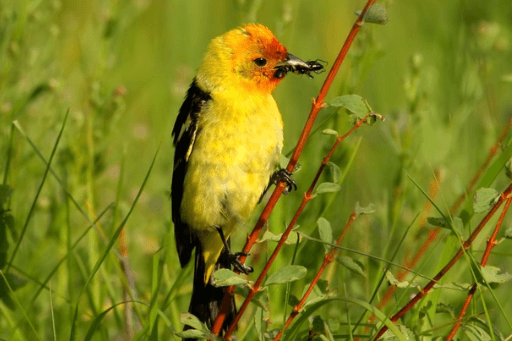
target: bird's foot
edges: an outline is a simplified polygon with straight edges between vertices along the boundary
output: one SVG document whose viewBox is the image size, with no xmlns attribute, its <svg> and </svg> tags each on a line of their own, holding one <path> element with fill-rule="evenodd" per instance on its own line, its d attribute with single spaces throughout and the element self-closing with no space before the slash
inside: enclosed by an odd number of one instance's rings
<svg viewBox="0 0 512 341">
<path fill-rule="evenodd" d="M 234 270 L 244 274 L 247 275 L 251 273 L 254 271 L 252 267 L 248 266 L 241 262 L 239 258 L 243 256 L 246 257 L 250 254 L 246 252 L 238 252 L 233 254 L 231 252 L 229 255 L 229 260 L 230 262 L 233 266 Z"/>
<path fill-rule="evenodd" d="M 283 181 L 286 183 L 286 187 L 283 193 L 286 194 L 290 193 L 293 190 L 297 190 L 297 186 L 295 180 L 290 176 L 292 176 L 292 172 L 288 171 L 289 170 L 283 168 L 278 170 L 273 173 L 270 179 L 270 183 L 273 184 L 277 185 L 279 182 Z"/>
</svg>

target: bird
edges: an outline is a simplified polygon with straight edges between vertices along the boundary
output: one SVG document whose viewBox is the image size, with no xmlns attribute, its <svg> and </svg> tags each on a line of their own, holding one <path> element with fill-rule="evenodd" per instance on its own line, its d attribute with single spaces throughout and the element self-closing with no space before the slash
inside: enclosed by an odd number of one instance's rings
<svg viewBox="0 0 512 341">
<path fill-rule="evenodd" d="M 172 132 L 175 150 L 171 189 L 172 213 L 176 246 L 181 267 L 185 267 L 190 261 L 195 248 L 195 262 L 192 294 L 189 311 L 211 329 L 218 313 L 225 293 L 223 289 L 213 285 L 212 272 L 221 268 L 235 269 L 247 274 L 253 270 L 240 262 L 239 258 L 243 253 L 231 253 L 229 239 L 235 229 L 247 220 L 270 185 L 285 180 L 287 192 L 296 187 L 290 172 L 285 169 L 276 169 L 283 145 L 283 121 L 272 92 L 288 72 L 310 75 L 324 68 L 317 61 L 306 62 L 289 53 L 268 28 L 260 24 L 247 24 L 231 30 L 213 39 L 209 45 L 177 116 Z M 236 311 L 235 300 L 231 297 L 231 306 L 222 328 L 222 333 L 230 324 Z"/>
</svg>

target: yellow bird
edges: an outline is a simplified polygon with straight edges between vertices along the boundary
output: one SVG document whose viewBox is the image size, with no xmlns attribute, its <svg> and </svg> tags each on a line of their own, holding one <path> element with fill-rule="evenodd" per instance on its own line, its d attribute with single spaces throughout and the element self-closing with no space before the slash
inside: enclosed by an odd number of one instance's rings
<svg viewBox="0 0 512 341">
<path fill-rule="evenodd" d="M 238 260 L 240 253 L 232 254 L 229 249 L 229 238 L 237 226 L 248 219 L 268 185 L 286 180 L 289 188 L 296 187 L 287 170 L 274 171 L 278 162 L 283 144 L 283 124 L 280 112 L 271 93 L 288 72 L 303 74 L 320 71 L 323 67 L 316 61 L 305 62 L 290 54 L 267 27 L 257 24 L 249 24 L 230 31 L 212 40 L 181 107 L 173 129 L 175 152 L 171 195 L 176 244 L 181 266 L 187 265 L 195 248 L 195 266 L 193 291 L 189 311 L 211 328 L 219 310 L 224 294 L 224 289 L 213 287 L 211 277 L 213 269 L 233 267 L 245 273 L 253 271 Z M 233 300 L 231 314 L 226 318 L 224 329 L 231 323 L 235 309 Z"/>
</svg>

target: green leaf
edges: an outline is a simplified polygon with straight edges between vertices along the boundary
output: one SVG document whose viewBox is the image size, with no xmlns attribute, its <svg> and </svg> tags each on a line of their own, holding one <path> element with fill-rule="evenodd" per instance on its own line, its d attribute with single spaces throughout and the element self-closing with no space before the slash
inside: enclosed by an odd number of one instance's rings
<svg viewBox="0 0 512 341">
<path fill-rule="evenodd" d="M 311 326 L 310 331 L 311 331 L 317 335 L 321 340 L 326 341 L 334 341 L 334 337 L 333 337 L 328 325 L 325 322 L 320 315 L 315 315 L 311 321 L 310 320 Z M 315 338 L 312 339 L 315 340 Z"/>
<path fill-rule="evenodd" d="M 282 329 L 276 328 L 275 329 L 269 330 L 268 330 L 265 332 L 263 334 L 266 339 L 274 339 L 281 330 Z"/>
<path fill-rule="evenodd" d="M 189 313 L 182 313 L 180 316 L 180 322 L 191 327 L 196 330 L 188 330 L 176 333 L 176 335 L 182 338 L 205 338 L 212 339 L 216 341 L 220 341 L 220 338 L 215 335 L 210 331 L 208 329 L 205 324 L 204 324 L 195 316 Z"/>
<path fill-rule="evenodd" d="M 18 239 L 18 235 L 17 231 L 15 227 L 15 221 L 13 215 L 9 213 L 5 213 L 4 211 L 3 219 L 2 219 L 5 226 L 9 231 L 11 233 L 12 239 L 16 240 Z"/>
<path fill-rule="evenodd" d="M 407 281 L 400 281 L 388 270 L 386 273 L 386 278 L 390 284 L 390 285 L 395 286 L 399 288 L 405 288 L 410 287 L 410 283 Z"/>
<path fill-rule="evenodd" d="M 467 292 L 470 288 L 472 285 L 468 283 L 458 282 L 452 282 L 450 283 L 444 284 L 436 283 L 434 286 L 435 289 L 442 288 L 443 288 L 451 290 L 456 290 L 464 292 Z"/>
<path fill-rule="evenodd" d="M 248 283 L 248 280 L 244 278 L 232 271 L 228 269 L 220 269 L 216 271 L 215 271 L 213 275 L 213 284 L 218 287 L 246 284 Z"/>
<path fill-rule="evenodd" d="M 508 228 L 505 232 L 504 237 L 508 239 L 512 239 L 512 227 Z"/>
<path fill-rule="evenodd" d="M 488 333 L 484 331 L 484 330 L 477 326 L 472 324 L 464 324 L 463 329 L 464 332 L 471 341 L 490 341 L 492 340 Z"/>
<path fill-rule="evenodd" d="M 341 189 L 341 186 L 339 184 L 330 182 L 326 182 L 322 183 L 315 189 L 314 194 L 328 193 L 337 192 Z"/>
<path fill-rule="evenodd" d="M 449 226 L 444 218 L 432 217 L 428 217 L 427 220 L 427 222 L 433 226 L 438 227 L 445 228 L 448 226 Z"/>
<path fill-rule="evenodd" d="M 258 307 L 254 316 L 255 326 L 258 336 L 258 340 L 262 341 L 264 340 L 263 335 L 264 330 L 262 320 L 263 322 L 263 309 L 259 307 Z"/>
<path fill-rule="evenodd" d="M 288 304 L 293 307 L 297 305 L 300 301 L 300 299 L 296 296 L 292 294 L 289 294 L 288 299 Z"/>
<path fill-rule="evenodd" d="M 7 273 L 0 277 L 0 300 L 4 302 L 4 303 L 9 309 L 14 310 L 15 306 L 15 302 L 13 300 L 11 296 L 11 290 L 14 291 L 21 288 L 27 284 L 26 280 L 15 275 L 11 273 Z"/>
<path fill-rule="evenodd" d="M 317 282 L 315 287 L 320 293 L 324 294 L 328 292 L 328 289 L 329 283 L 327 280 L 319 279 Z"/>
<path fill-rule="evenodd" d="M 345 95 L 334 98 L 329 105 L 336 107 L 344 107 L 349 111 L 353 113 L 360 119 L 364 118 L 368 114 L 371 112 L 366 102 L 362 97 L 358 95 L 353 94 L 351 95 Z"/>
<path fill-rule="evenodd" d="M 340 181 L 342 174 L 342 172 L 339 166 L 334 163 L 329 161 L 328 164 L 333 180 L 334 183 L 338 183 Z"/>
<path fill-rule="evenodd" d="M 363 214 L 371 214 L 375 212 L 376 210 L 375 205 L 372 203 L 365 207 L 361 207 L 359 203 L 360 202 L 356 202 L 355 209 L 354 209 L 357 216 Z"/>
<path fill-rule="evenodd" d="M 315 315 L 312 320 L 311 323 L 311 331 L 312 331 L 319 334 L 323 334 L 325 329 L 323 320 L 319 315 Z"/>
<path fill-rule="evenodd" d="M 469 325 L 473 325 L 479 327 L 484 330 L 487 334 L 491 334 L 491 329 L 492 327 L 492 333 L 496 336 L 496 340 L 505 340 L 505 338 L 500 330 L 496 324 L 492 324 L 491 328 L 490 329 L 487 321 L 473 316 L 467 320 L 466 324 Z"/>
<path fill-rule="evenodd" d="M 436 314 L 441 313 L 446 313 L 454 317 L 454 308 L 452 305 L 448 305 L 444 303 L 441 302 L 436 305 Z"/>
<path fill-rule="evenodd" d="M 204 327 L 203 326 L 201 322 L 195 315 L 188 313 L 182 313 L 180 316 L 180 322 L 185 325 L 187 325 L 195 329 L 200 330 Z"/>
<path fill-rule="evenodd" d="M 461 236 L 463 240 L 465 236 L 465 232 L 462 220 L 458 217 L 454 217 L 453 220 L 452 226 L 453 228 L 457 233 L 460 237 Z"/>
<path fill-rule="evenodd" d="M 197 339 L 203 338 L 207 338 L 207 335 L 200 331 L 195 329 L 189 329 L 189 330 L 178 332 L 175 333 L 175 335 L 183 339 L 188 338 L 199 338 Z"/>
<path fill-rule="evenodd" d="M 345 256 L 342 256 L 338 257 L 339 262 L 345 267 L 351 271 L 364 277 L 365 278 L 367 278 L 363 264 L 359 261 L 350 257 Z"/>
<path fill-rule="evenodd" d="M 268 240 L 272 241 L 279 242 L 282 236 L 282 233 L 277 235 L 267 230 L 266 230 L 261 238 L 257 242 L 257 243 L 261 243 Z M 292 238 L 288 237 L 284 244 L 294 245 L 298 242 L 296 237 Z M 302 240 L 300 233 L 299 235 L 299 244 Z M 297 226 L 292 230 L 295 230 L 299 227 Z"/>
<path fill-rule="evenodd" d="M 23 287 L 27 284 L 27 280 L 24 279 L 11 273 L 9 273 L 4 275 L 12 291 L 15 291 Z"/>
<path fill-rule="evenodd" d="M 452 222 L 449 222 L 445 220 L 445 218 L 432 217 L 428 217 L 427 220 L 428 223 L 434 226 L 451 230 L 455 230 L 457 235 L 464 239 L 466 232 L 464 229 L 463 222 L 459 217 L 454 217 Z"/>
<path fill-rule="evenodd" d="M 414 332 L 407 328 L 406 326 L 402 325 L 397 325 L 399 329 L 403 334 L 403 335 L 407 341 L 415 341 L 416 339 Z M 389 330 L 387 330 L 382 336 L 379 340 L 392 341 L 399 340 L 399 339 L 394 333 Z"/>
<path fill-rule="evenodd" d="M 512 158 L 510 159 L 509 159 L 505 165 L 505 172 L 508 178 L 511 179 L 512 179 Z"/>
<path fill-rule="evenodd" d="M 481 270 L 483 277 L 487 283 L 491 284 L 492 283 L 497 283 L 499 284 L 504 283 L 512 279 L 512 275 L 502 271 L 500 268 L 494 266 L 486 265 L 485 267 L 481 267 Z"/>
<path fill-rule="evenodd" d="M 350 114 L 349 117 L 349 122 L 351 125 L 355 125 L 361 118 L 358 115 L 354 114 Z"/>
<path fill-rule="evenodd" d="M 473 209 L 475 213 L 482 213 L 490 210 L 499 199 L 500 193 L 492 188 L 482 188 L 476 191 L 473 204 Z"/>
<path fill-rule="evenodd" d="M 325 129 L 321 132 L 324 134 L 329 135 L 333 135 L 338 136 L 339 134 L 336 130 L 330 129 Z"/>
<path fill-rule="evenodd" d="M 302 278 L 306 275 L 307 271 L 305 267 L 297 265 L 290 265 L 281 268 L 271 275 L 270 275 L 265 284 L 266 286 L 291 282 Z"/>
<path fill-rule="evenodd" d="M 319 230 L 319 234 L 322 241 L 329 244 L 333 244 L 333 240 L 332 229 L 329 221 L 322 217 L 320 217 L 317 221 L 318 228 Z M 329 245 L 324 244 L 326 251 L 329 251 L 332 247 Z"/>
<path fill-rule="evenodd" d="M 365 14 L 364 19 L 365 22 L 377 24 L 384 25 L 389 21 L 387 12 L 386 8 L 381 5 L 377 3 L 375 3 L 369 8 Z M 360 16 L 362 12 L 361 10 L 358 10 L 354 12 L 358 16 Z"/>
</svg>

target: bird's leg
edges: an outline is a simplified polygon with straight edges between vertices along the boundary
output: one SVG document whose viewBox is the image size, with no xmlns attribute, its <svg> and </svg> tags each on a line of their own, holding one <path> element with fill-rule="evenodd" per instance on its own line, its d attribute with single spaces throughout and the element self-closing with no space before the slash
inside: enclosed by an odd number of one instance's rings
<svg viewBox="0 0 512 341">
<path fill-rule="evenodd" d="M 289 193 L 293 190 L 297 190 L 297 186 L 294 180 L 291 176 L 292 174 L 293 173 L 284 168 L 276 171 L 271 175 L 269 183 L 269 187 L 272 184 L 276 185 L 280 182 L 282 181 L 286 182 L 286 187 L 284 191 L 284 195 Z"/>
<path fill-rule="evenodd" d="M 252 272 L 253 272 L 253 268 L 244 264 L 240 262 L 239 258 L 242 256 L 248 256 L 249 254 L 250 253 L 242 252 L 237 252 L 233 254 L 230 249 L 229 244 L 228 244 L 221 227 L 216 226 L 215 228 L 219 234 L 224 246 L 228 253 L 228 257 L 231 264 L 233 265 L 234 269 L 238 271 L 247 275 Z"/>
</svg>

